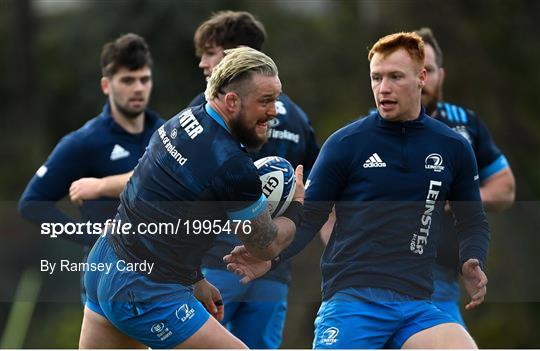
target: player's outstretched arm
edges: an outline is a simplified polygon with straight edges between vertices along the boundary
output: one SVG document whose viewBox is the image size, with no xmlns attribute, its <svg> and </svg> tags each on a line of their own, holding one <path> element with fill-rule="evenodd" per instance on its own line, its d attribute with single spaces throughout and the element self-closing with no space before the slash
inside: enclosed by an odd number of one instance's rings
<svg viewBox="0 0 540 351">
<path fill-rule="evenodd" d="M 465 307 L 468 311 L 476 307 L 482 303 L 487 293 L 487 284 L 488 280 L 486 275 L 483 271 L 478 260 L 474 259 L 470 259 L 463 263 L 462 269 L 463 279 L 463 284 L 465 288 L 471 299 L 471 300 Z"/>
<path fill-rule="evenodd" d="M 132 171 L 126 173 L 99 178 L 94 178 L 90 177 L 78 179 L 71 184 L 69 191 L 70 200 L 76 204 L 81 205 L 83 201 L 96 199 L 102 197 L 118 198 L 125 187 L 129 179 L 133 173 Z"/>
<path fill-rule="evenodd" d="M 271 268 L 271 260 L 261 260 L 251 255 L 244 246 L 237 246 L 232 250 L 230 254 L 226 255 L 223 259 L 227 264 L 227 269 L 243 278 L 239 282 L 246 284 L 266 274 Z"/>
<path fill-rule="evenodd" d="M 264 260 L 270 260 L 275 257 L 293 241 L 296 230 L 296 224 L 300 221 L 304 197 L 303 168 L 300 164 L 295 170 L 296 186 L 293 201 L 283 216 L 278 217 L 272 220 L 268 210 L 263 211 L 258 217 L 251 221 L 250 233 L 240 233 L 239 237 L 243 242 L 247 251 L 257 258 Z"/>
<path fill-rule="evenodd" d="M 501 212 L 511 207 L 515 199 L 515 179 L 511 169 L 508 167 L 493 175 L 481 183 L 480 190 L 481 198 L 485 209 L 490 212 Z"/>
</svg>

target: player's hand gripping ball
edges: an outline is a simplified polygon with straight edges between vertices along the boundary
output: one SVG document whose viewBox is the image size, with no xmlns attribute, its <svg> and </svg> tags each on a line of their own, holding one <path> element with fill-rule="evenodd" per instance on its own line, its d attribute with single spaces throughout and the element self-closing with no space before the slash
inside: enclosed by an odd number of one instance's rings
<svg viewBox="0 0 540 351">
<path fill-rule="evenodd" d="M 276 156 L 268 156 L 260 159 L 254 162 L 258 172 L 262 185 L 262 191 L 268 201 L 271 216 L 274 218 L 283 214 L 292 200 L 296 185 L 294 168 L 286 159 Z"/>
</svg>

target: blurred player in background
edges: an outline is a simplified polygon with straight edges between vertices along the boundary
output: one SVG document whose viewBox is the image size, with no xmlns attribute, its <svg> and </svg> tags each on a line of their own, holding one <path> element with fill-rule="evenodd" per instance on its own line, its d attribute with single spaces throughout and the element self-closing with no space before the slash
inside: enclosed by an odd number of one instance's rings
<svg viewBox="0 0 540 351">
<path fill-rule="evenodd" d="M 280 347 L 286 314 L 288 289 L 291 277 L 291 268 L 289 262 L 259 279 L 248 284 L 241 284 L 237 276 L 227 270 L 222 258 L 241 242 L 233 236 L 222 235 L 216 237 L 216 243 L 203 260 L 203 271 L 207 279 L 219 289 L 223 297 L 225 312 L 222 323 L 227 326 L 232 333 L 243 341 L 249 348 L 266 349 L 274 349 Z M 309 118 L 287 95 L 281 94 L 276 102 L 277 117 L 269 122 L 269 127 L 266 132 L 269 140 L 260 148 L 248 150 L 253 160 L 269 156 L 279 156 L 285 158 L 295 167 L 302 164 L 307 176 L 317 156 L 319 150 Z M 245 46 L 260 50 L 266 38 L 266 34 L 263 24 L 247 12 L 222 11 L 215 14 L 200 25 L 194 36 L 196 53 L 200 58 L 199 66 L 208 80 L 215 66 L 224 58 L 224 50 L 241 46 Z M 203 92 L 190 103 L 191 107 L 206 103 Z"/>
<path fill-rule="evenodd" d="M 443 53 L 430 28 L 422 28 L 415 31 L 425 42 L 425 66 L 427 73 L 427 80 L 422 92 L 422 102 L 428 115 L 444 123 L 463 136 L 472 146 L 478 166 L 480 185 L 480 195 L 486 211 L 499 212 L 511 206 L 515 197 L 515 180 L 509 164 L 506 158 L 495 144 L 489 132 L 484 124 L 478 117 L 476 113 L 468 109 L 443 101 L 442 95 L 445 72 L 443 66 Z M 451 314 L 460 324 L 465 325 L 459 308 L 460 291 L 458 282 L 459 274 L 459 251 L 456 228 L 452 211 L 447 211 L 444 217 L 440 242 L 434 272 L 434 292 L 432 299 L 439 308 Z"/>
<path fill-rule="evenodd" d="M 130 33 L 121 36 L 114 41 L 105 44 L 101 53 L 101 65 L 102 71 L 101 88 L 107 99 L 102 112 L 79 129 L 63 137 L 29 183 L 20 199 L 19 210 L 22 217 L 35 223 L 71 223 L 80 221 L 67 215 L 58 208 L 56 203 L 68 195 L 80 206 L 81 222 L 102 223 L 115 216 L 118 205 L 118 195 L 124 187 L 126 176 L 116 176 L 132 171 L 143 154 L 151 136 L 164 122 L 157 114 L 147 109 L 152 89 L 152 68 L 153 62 L 149 48 L 143 37 Z M 97 235 L 74 234 L 60 236 L 84 245 L 86 253 L 97 238 Z"/>
</svg>

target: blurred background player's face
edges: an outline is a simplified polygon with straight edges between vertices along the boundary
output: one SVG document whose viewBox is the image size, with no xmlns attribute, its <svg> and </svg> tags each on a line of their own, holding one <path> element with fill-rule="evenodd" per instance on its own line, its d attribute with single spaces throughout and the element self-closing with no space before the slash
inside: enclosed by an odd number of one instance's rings
<svg viewBox="0 0 540 351">
<path fill-rule="evenodd" d="M 152 82 L 151 69 L 147 66 L 137 70 L 132 70 L 122 67 L 111 77 L 107 77 L 102 80 L 102 88 L 104 93 L 108 95 L 110 104 L 112 109 L 117 111 L 125 117 L 131 119 L 140 116 L 144 111 L 148 104 L 152 88 Z"/>
<path fill-rule="evenodd" d="M 370 66 L 371 85 L 378 111 L 383 118 L 390 121 L 402 121 L 414 119 L 418 116 L 420 105 L 421 93 L 421 89 L 425 81 L 425 71 L 422 66 L 415 62 L 404 49 L 400 49 L 384 57 L 380 53 L 376 53 L 371 59 Z"/>
<path fill-rule="evenodd" d="M 279 78 L 275 76 L 270 77 L 258 74 L 252 76 L 249 86 L 244 89 L 247 93 L 241 97 L 240 102 L 241 105 L 237 114 L 231 121 L 232 133 L 247 147 L 251 149 L 255 149 L 259 148 L 267 141 L 268 121 L 276 117 L 277 113 L 275 103 L 281 92 L 281 84 Z"/>
<path fill-rule="evenodd" d="M 212 43 L 207 43 L 204 48 L 203 54 L 200 59 L 199 68 L 201 68 L 207 81 L 210 76 L 215 66 L 223 59 L 224 55 L 224 48 L 221 46 L 217 46 Z"/>
<path fill-rule="evenodd" d="M 444 69 L 437 66 L 435 52 L 431 45 L 425 44 L 425 67 L 427 74 L 426 84 L 422 90 L 422 103 L 426 109 L 426 113 L 430 115 L 436 110 L 438 101 L 442 98 L 442 90 L 444 79 Z"/>
</svg>

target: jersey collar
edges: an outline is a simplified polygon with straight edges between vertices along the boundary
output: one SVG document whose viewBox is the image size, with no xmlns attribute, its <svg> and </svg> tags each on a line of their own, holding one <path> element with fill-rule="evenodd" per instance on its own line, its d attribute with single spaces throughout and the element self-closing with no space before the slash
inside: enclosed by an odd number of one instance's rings
<svg viewBox="0 0 540 351">
<path fill-rule="evenodd" d="M 205 109 L 208 114 L 219 124 L 224 128 L 230 133 L 231 133 L 230 129 L 229 129 L 224 120 L 219 114 L 219 113 L 212 108 L 208 102 L 205 105 Z"/>
<path fill-rule="evenodd" d="M 423 128 L 426 122 L 426 119 L 429 118 L 425 113 L 425 109 L 422 105 L 418 118 L 412 120 L 401 122 L 394 122 L 388 121 L 383 118 L 377 110 L 377 125 L 380 127 L 392 129 L 401 129 L 402 127 L 406 127 Z"/>
<path fill-rule="evenodd" d="M 126 131 L 116 122 L 112 116 L 111 109 L 109 102 L 107 101 L 104 106 L 102 112 L 102 116 L 107 120 L 112 131 L 132 136 L 143 135 L 149 130 L 153 131 L 153 127 L 161 117 L 158 114 L 150 110 L 145 109 L 144 123 L 144 128 L 142 132 L 138 134 L 131 134 Z"/>
<path fill-rule="evenodd" d="M 111 109 L 109 102 L 107 101 L 104 106 L 103 109 L 102 113 L 103 117 L 107 120 L 111 130 L 114 132 L 125 134 L 129 134 L 113 119 Z"/>
</svg>

